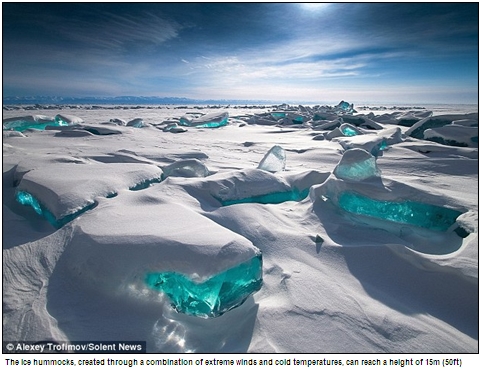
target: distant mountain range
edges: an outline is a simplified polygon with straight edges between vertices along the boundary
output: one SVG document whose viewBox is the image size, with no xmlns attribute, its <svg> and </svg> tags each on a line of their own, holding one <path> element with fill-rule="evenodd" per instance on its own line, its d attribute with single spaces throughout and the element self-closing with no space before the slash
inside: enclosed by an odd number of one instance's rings
<svg viewBox="0 0 481 369">
<path fill-rule="evenodd" d="M 172 105 L 213 104 L 273 104 L 273 101 L 247 100 L 235 100 L 213 99 L 209 100 L 193 99 L 182 97 L 168 97 L 146 96 L 128 96 L 106 97 L 71 97 L 49 96 L 8 96 L 3 98 L 3 105 L 28 104 L 109 104 L 149 105 L 147 104 L 166 105 Z"/>
</svg>

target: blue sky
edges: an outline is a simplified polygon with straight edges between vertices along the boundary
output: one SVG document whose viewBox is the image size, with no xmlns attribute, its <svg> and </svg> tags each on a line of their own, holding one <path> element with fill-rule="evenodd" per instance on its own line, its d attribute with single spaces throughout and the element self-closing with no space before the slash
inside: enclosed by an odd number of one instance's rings
<svg viewBox="0 0 481 369">
<path fill-rule="evenodd" d="M 68 3 L 40 4 L 3 3 L 3 96 L 120 96 L 124 95 L 185 97 L 199 99 L 225 99 L 272 100 L 288 102 L 337 102 L 342 99 L 353 102 L 434 103 L 478 103 L 478 59 L 479 11 L 477 3 L 345 3 L 325 4 L 275 3 L 146 3 Z"/>
</svg>

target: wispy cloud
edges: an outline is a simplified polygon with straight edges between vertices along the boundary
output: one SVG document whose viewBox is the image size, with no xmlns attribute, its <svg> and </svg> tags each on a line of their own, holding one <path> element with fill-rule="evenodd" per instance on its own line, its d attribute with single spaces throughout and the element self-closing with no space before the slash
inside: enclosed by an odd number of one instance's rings
<svg viewBox="0 0 481 369">
<path fill-rule="evenodd" d="M 325 41 L 314 41 L 310 42 L 304 39 L 292 40 L 287 44 L 273 44 L 261 50 L 250 50 L 234 55 L 220 55 L 205 57 L 198 57 L 189 64 L 190 75 L 198 74 L 202 78 L 209 76 L 206 80 L 211 81 L 220 79 L 236 83 L 243 83 L 262 80 L 272 80 L 295 81 L 299 83 L 308 81 L 312 82 L 321 79 L 363 75 L 366 69 L 377 63 L 408 57 L 410 52 L 397 52 L 389 50 L 380 50 L 376 52 L 368 52 L 362 51 L 362 46 L 369 50 L 373 45 L 350 42 L 345 42 L 335 45 L 326 45 Z M 365 72 L 372 75 L 372 72 Z"/>
<path fill-rule="evenodd" d="M 87 22 L 81 17 L 73 17 L 69 19 L 62 16 L 49 14 L 36 20 L 36 26 L 45 29 L 57 39 L 72 43 L 72 47 L 84 50 L 101 49 L 112 51 L 127 51 L 137 44 L 142 46 L 151 45 L 160 45 L 179 36 L 179 33 L 185 26 L 175 21 L 148 11 L 143 11 L 135 14 L 117 14 L 110 12 L 98 12 L 92 15 L 92 20 Z"/>
</svg>

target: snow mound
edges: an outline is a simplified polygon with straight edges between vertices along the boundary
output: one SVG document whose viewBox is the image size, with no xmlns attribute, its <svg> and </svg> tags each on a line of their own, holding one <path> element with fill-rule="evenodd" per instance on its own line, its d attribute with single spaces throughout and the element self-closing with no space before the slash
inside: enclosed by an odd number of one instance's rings
<svg viewBox="0 0 481 369">
<path fill-rule="evenodd" d="M 187 129 L 178 125 L 178 123 L 170 123 L 166 125 L 161 129 L 165 132 L 178 133 L 188 132 L 187 131 Z"/>
<path fill-rule="evenodd" d="M 291 188 L 288 183 L 281 178 L 274 175 L 266 171 L 255 169 L 244 169 L 246 170 L 224 173 L 208 177 L 210 179 L 203 183 L 203 187 L 208 189 L 210 194 L 215 198 L 224 201 L 240 200 L 246 198 L 280 192 L 289 192 Z"/>
<path fill-rule="evenodd" d="M 121 130 L 107 127 L 99 125 L 85 125 L 81 126 L 82 129 L 91 133 L 95 135 L 101 135 L 99 136 L 105 135 L 109 135 L 120 134 L 124 133 Z"/>
<path fill-rule="evenodd" d="M 471 127 L 455 124 L 450 124 L 441 127 L 426 129 L 423 133 L 424 139 L 451 146 L 468 147 L 479 147 L 479 129 L 476 127 Z"/>
<path fill-rule="evenodd" d="M 18 131 L 4 131 L 3 133 L 3 137 L 5 138 L 10 137 L 26 137 L 22 132 Z"/>
<path fill-rule="evenodd" d="M 152 282 L 150 278 L 161 279 L 161 273 L 177 273 L 197 284 L 207 282 L 210 278 L 247 262 L 254 263 L 248 269 L 256 276 L 256 289 L 251 290 L 249 294 L 257 290 L 262 280 L 260 252 L 250 241 L 182 205 L 164 202 L 151 191 L 126 193 L 120 196 L 102 201 L 94 211 L 87 213 L 77 221 L 69 246 L 63 258 L 64 266 L 70 276 L 80 283 L 85 283 L 107 294 L 135 294 L 139 299 L 146 288 L 162 289 L 158 282 Z M 210 307 L 214 316 L 220 312 L 214 304 L 207 303 Z M 195 312 L 188 308 L 176 306 L 179 310 L 189 313 Z M 204 311 L 193 315 L 212 316 Z M 164 291 L 169 295 L 173 292 L 168 289 Z M 179 294 L 188 293 L 187 289 L 179 292 Z M 257 263 L 251 260 L 257 258 Z M 225 305 L 221 310 L 225 312 Z"/>
<path fill-rule="evenodd" d="M 31 203 L 25 193 L 31 196 L 39 205 L 50 212 L 59 223 L 64 218 L 78 212 L 95 203 L 98 197 L 106 197 L 119 192 L 123 189 L 132 189 L 145 182 L 160 178 L 163 171 L 157 166 L 145 164 L 115 163 L 110 165 L 95 163 L 74 165 L 67 163 L 54 163 L 44 166 L 40 166 L 30 170 L 21 167 L 17 168 L 21 173 L 13 176 L 22 177 L 16 190 L 19 198 L 25 199 L 25 203 L 36 207 L 35 202 Z M 62 176 L 61 173 L 69 173 L 68 176 Z"/>
<path fill-rule="evenodd" d="M 217 173 L 205 178 L 199 178 L 187 180 L 169 177 L 163 182 L 162 195 L 175 192 L 177 197 L 186 203 L 190 202 L 203 209 L 214 209 L 220 206 L 228 206 L 236 204 L 258 203 L 263 204 L 277 204 L 289 201 L 300 201 L 306 198 L 312 185 L 323 183 L 328 177 L 330 173 L 314 171 L 298 172 L 286 174 L 282 177 L 259 169 L 243 169 L 245 170 Z M 180 197 L 178 193 L 184 193 L 184 197 Z"/>
<path fill-rule="evenodd" d="M 457 115 L 448 115 L 430 116 L 423 119 L 419 121 L 406 131 L 406 135 L 419 139 L 424 139 L 424 130 L 442 127 L 450 124 L 454 121 L 465 120 L 471 121 L 473 120 L 478 121 L 478 113 L 469 113 L 471 114 Z"/>
<path fill-rule="evenodd" d="M 55 121 L 57 122 L 59 126 L 74 125 L 81 124 L 85 121 L 81 118 L 76 116 L 70 115 L 61 114 L 57 114 L 55 117 Z"/>
</svg>

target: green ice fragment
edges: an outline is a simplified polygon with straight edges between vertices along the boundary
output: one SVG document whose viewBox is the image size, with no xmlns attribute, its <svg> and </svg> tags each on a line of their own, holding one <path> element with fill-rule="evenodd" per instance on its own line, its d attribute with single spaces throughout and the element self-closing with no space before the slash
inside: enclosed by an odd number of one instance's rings
<svg viewBox="0 0 481 369">
<path fill-rule="evenodd" d="M 388 145 L 386 141 L 384 139 L 381 143 L 381 145 L 379 147 L 379 151 L 382 151 L 387 149 L 388 147 Z"/>
<path fill-rule="evenodd" d="M 271 116 L 275 119 L 280 119 L 286 117 L 286 113 L 284 112 L 271 112 Z"/>
<path fill-rule="evenodd" d="M 344 126 L 341 130 L 344 135 L 348 137 L 354 136 L 358 135 L 358 132 L 351 128 L 352 127 Z"/>
<path fill-rule="evenodd" d="M 20 191 L 16 193 L 16 199 L 20 204 L 25 205 L 29 205 L 34 209 L 37 214 L 42 215 L 43 215 L 43 211 L 41 206 L 37 199 L 30 194 L 30 193 L 22 191 Z"/>
<path fill-rule="evenodd" d="M 339 197 L 338 202 L 339 206 L 346 211 L 353 213 L 400 223 L 413 225 L 437 231 L 447 231 L 455 222 L 457 217 L 463 213 L 453 209 L 411 201 L 395 202 L 381 200 L 377 200 L 351 192 L 343 192 Z"/>
<path fill-rule="evenodd" d="M 16 120 L 9 120 L 3 124 L 5 130 L 12 130 L 20 132 L 30 129 L 45 130 L 47 126 L 66 126 L 69 124 L 57 116 L 51 121 L 47 119 L 36 117 L 31 118 L 29 117 L 24 118 L 20 118 Z"/>
<path fill-rule="evenodd" d="M 174 272 L 152 272 L 147 274 L 145 281 L 148 287 L 161 291 L 167 295 L 176 311 L 190 315 L 206 318 L 219 316 L 232 309 L 239 306 L 252 294 L 260 289 L 262 284 L 262 255 L 260 254 L 250 260 L 218 274 L 202 282 L 196 282 L 184 275 Z"/>
<path fill-rule="evenodd" d="M 208 122 L 203 124 L 197 125 L 195 125 L 195 128 L 216 128 L 227 125 L 228 123 L 228 118 L 226 118 L 222 120 L 217 122 L 213 121 L 214 122 Z"/>
<path fill-rule="evenodd" d="M 222 206 L 227 206 L 236 204 L 247 203 L 275 204 L 282 203 L 288 201 L 300 201 L 306 198 L 309 192 L 309 188 L 300 191 L 296 189 L 291 191 L 281 192 L 276 192 L 263 195 L 256 196 L 239 199 L 229 200 L 220 200 Z"/>
<path fill-rule="evenodd" d="M 58 115 L 56 116 L 55 117 L 55 126 L 68 126 L 69 124 L 70 123 L 65 120 L 59 115 Z"/>
<path fill-rule="evenodd" d="M 43 216 L 51 224 L 56 228 L 60 228 L 64 225 L 70 222 L 85 212 L 93 208 L 97 205 L 95 202 L 88 205 L 81 209 L 76 212 L 69 214 L 62 218 L 58 219 L 30 193 L 23 191 L 18 191 L 15 195 L 17 201 L 21 204 L 27 206 L 31 206 L 35 211 L 39 215 Z"/>
<path fill-rule="evenodd" d="M 297 116 L 291 120 L 293 121 L 292 122 L 295 124 L 302 124 L 304 122 L 304 118 L 301 116 Z"/>
</svg>

